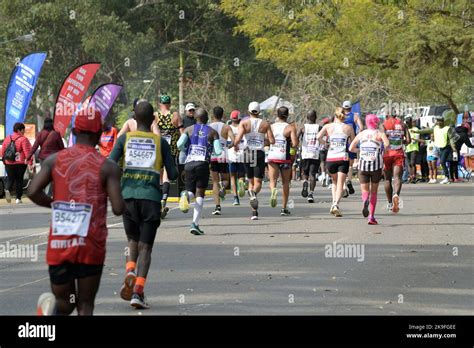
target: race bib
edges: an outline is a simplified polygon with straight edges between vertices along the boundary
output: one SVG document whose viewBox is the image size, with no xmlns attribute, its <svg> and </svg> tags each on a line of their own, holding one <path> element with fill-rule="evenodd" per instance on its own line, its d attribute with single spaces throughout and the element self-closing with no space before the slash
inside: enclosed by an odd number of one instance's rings
<svg viewBox="0 0 474 348">
<path fill-rule="evenodd" d="M 190 147 L 187 159 L 187 162 L 194 161 L 205 161 L 206 159 L 207 150 L 205 146 L 198 145 L 194 144 L 193 143 Z"/>
<path fill-rule="evenodd" d="M 126 145 L 125 154 L 125 167 L 142 168 L 153 168 L 155 164 L 156 158 L 156 145 L 152 139 L 148 138 L 130 138 Z"/>
<path fill-rule="evenodd" d="M 364 150 L 360 152 L 360 156 L 363 161 L 367 161 L 370 162 L 375 161 L 376 157 L 376 151 L 375 149 L 373 150 Z"/>
<path fill-rule="evenodd" d="M 263 143 L 260 139 L 256 138 L 255 138 L 248 139 L 247 143 L 247 147 L 251 149 L 261 149 L 263 147 Z"/>
<path fill-rule="evenodd" d="M 57 201 L 52 203 L 52 236 L 64 236 L 77 235 L 82 237 L 86 237 L 88 233 L 92 211 L 92 204 L 73 203 Z"/>
</svg>

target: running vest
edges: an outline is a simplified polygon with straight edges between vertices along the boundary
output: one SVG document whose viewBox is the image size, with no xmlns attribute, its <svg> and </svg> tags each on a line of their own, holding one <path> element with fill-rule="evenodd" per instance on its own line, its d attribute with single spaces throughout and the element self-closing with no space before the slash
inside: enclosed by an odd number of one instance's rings
<svg viewBox="0 0 474 348">
<path fill-rule="evenodd" d="M 413 139 L 414 140 L 416 140 L 420 138 L 420 134 L 418 134 L 413 131 L 418 130 L 420 130 L 416 127 L 413 127 L 409 129 L 410 136 L 412 140 L 412 143 L 411 143 L 407 145 L 406 146 L 405 152 L 409 153 L 407 152 L 419 151 L 419 143 L 417 142 L 413 143 Z"/>
<path fill-rule="evenodd" d="M 218 156 L 213 153 L 212 155 L 211 153 L 211 162 L 226 163 L 227 161 L 227 140 L 223 138 L 221 134 L 222 130 L 226 123 L 222 122 L 215 122 L 208 125 L 217 132 L 219 136 L 219 141 L 221 145 L 222 151 L 222 153 Z"/>
<path fill-rule="evenodd" d="M 391 156 L 404 155 L 403 148 L 403 143 L 404 131 L 403 124 L 401 120 L 395 118 L 391 118 L 384 121 L 383 125 L 384 125 L 386 135 L 389 141 L 389 146 L 386 152 L 387 156 Z"/>
<path fill-rule="evenodd" d="M 51 226 L 48 241 L 47 254 L 46 258 L 49 265 L 57 265 L 65 263 L 82 264 L 104 264 L 107 233 L 106 219 L 107 209 L 107 193 L 101 182 L 100 172 L 106 158 L 101 155 L 93 147 L 77 144 L 58 153 L 52 171 L 52 180 L 54 185 Z"/>
<path fill-rule="evenodd" d="M 229 162 L 234 163 L 243 163 L 244 161 L 244 150 L 246 145 L 245 142 L 245 137 L 243 137 L 239 145 L 239 149 L 237 152 L 234 147 L 228 149 L 228 158 Z M 236 137 L 238 133 L 238 127 L 236 126 L 230 125 L 230 127 L 234 135 L 234 137 Z M 232 141 L 230 140 L 232 139 L 228 138 L 228 142 Z"/>
<path fill-rule="evenodd" d="M 290 148 L 290 138 L 284 137 L 284 130 L 289 124 L 285 122 L 277 122 L 271 125 L 275 140 L 275 143 L 270 145 L 268 156 L 268 161 L 278 163 L 291 163 Z"/>
<path fill-rule="evenodd" d="M 434 142 L 437 147 L 441 149 L 441 148 L 445 148 L 448 144 L 448 136 L 449 126 L 444 126 L 446 127 L 441 128 L 437 125 L 436 125 L 433 130 L 434 134 Z"/>
<path fill-rule="evenodd" d="M 101 136 L 99 144 L 99 151 L 102 156 L 107 157 L 108 157 L 112 150 L 118 134 L 117 129 L 114 127 L 110 127 L 112 128 L 108 131 L 104 131 Z"/>
<path fill-rule="evenodd" d="M 252 150 L 263 150 L 264 148 L 264 144 L 265 134 L 261 133 L 258 131 L 262 122 L 262 119 L 256 118 L 250 118 L 250 122 L 251 128 L 250 132 L 244 135 L 247 145 L 247 149 Z"/>
<path fill-rule="evenodd" d="M 359 170 L 368 172 L 375 171 L 382 169 L 383 165 L 383 157 L 382 142 L 378 136 L 378 130 L 364 130 L 361 134 L 359 145 L 360 153 Z"/>
<path fill-rule="evenodd" d="M 321 127 L 317 124 L 304 124 L 304 132 L 302 141 L 301 154 L 301 159 L 319 159 L 320 144 L 317 138 L 317 135 Z"/>
<path fill-rule="evenodd" d="M 356 125 L 354 113 L 351 110 L 346 116 L 344 120 L 344 124 L 347 124 L 352 126 L 354 130 L 354 133 L 356 133 L 357 123 Z"/>
<path fill-rule="evenodd" d="M 344 124 L 342 123 L 335 123 L 333 129 L 333 133 L 329 137 L 329 147 L 326 161 L 332 162 L 337 161 L 346 161 L 349 159 L 348 156 L 347 145 L 348 139 L 348 135 L 343 132 L 343 128 Z"/>
<path fill-rule="evenodd" d="M 160 172 L 163 166 L 161 147 L 161 137 L 151 132 L 136 131 L 127 133 L 123 144 L 119 142 L 118 146 L 123 146 L 123 172 L 121 181 L 122 191 L 122 195 L 124 199 L 145 199 L 161 202 L 160 177 Z"/>
<path fill-rule="evenodd" d="M 208 139 L 211 128 L 210 126 L 203 124 L 196 124 L 193 129 L 193 133 L 189 141 L 189 145 L 187 151 L 187 155 L 185 163 L 193 162 L 197 161 L 208 162 L 210 161 L 211 154 L 213 150 L 213 145 L 209 143 Z"/>
<path fill-rule="evenodd" d="M 158 116 L 157 123 L 161 133 L 162 138 L 167 141 L 170 146 L 170 149 L 173 156 L 176 156 L 178 153 L 177 142 L 180 136 L 179 128 L 177 128 L 173 125 L 172 120 L 173 115 L 170 111 L 166 114 L 162 114 L 161 112 L 158 112 Z"/>
</svg>

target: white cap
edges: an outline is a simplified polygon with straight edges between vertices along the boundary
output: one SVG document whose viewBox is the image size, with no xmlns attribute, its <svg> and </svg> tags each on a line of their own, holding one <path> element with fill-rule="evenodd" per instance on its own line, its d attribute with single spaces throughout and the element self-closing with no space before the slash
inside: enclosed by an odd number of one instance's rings
<svg viewBox="0 0 474 348">
<path fill-rule="evenodd" d="M 186 103 L 185 110 L 185 111 L 194 110 L 195 110 L 195 105 L 192 103 L 188 103 L 187 105 Z"/>
<path fill-rule="evenodd" d="M 248 111 L 251 113 L 256 113 L 254 112 L 260 113 L 260 106 L 258 102 L 254 101 L 255 102 L 251 102 L 248 107 Z"/>
<path fill-rule="evenodd" d="M 351 102 L 347 100 L 348 101 L 344 101 L 342 107 L 346 109 L 348 109 L 352 107 L 352 106 Z"/>
</svg>

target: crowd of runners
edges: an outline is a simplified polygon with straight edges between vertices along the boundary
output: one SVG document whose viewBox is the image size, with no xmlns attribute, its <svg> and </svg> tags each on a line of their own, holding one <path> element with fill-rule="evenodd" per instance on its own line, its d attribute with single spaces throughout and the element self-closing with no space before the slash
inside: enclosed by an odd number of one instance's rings
<svg viewBox="0 0 474 348">
<path fill-rule="evenodd" d="M 319 120 L 316 110 L 307 111 L 304 124 L 289 123 L 289 110 L 284 106 L 277 108 L 274 122 L 262 119 L 259 102 L 251 102 L 245 113 L 233 109 L 227 121 L 225 110 L 218 106 L 209 111 L 188 103 L 183 117 L 171 110 L 171 98 L 167 95 L 161 95 L 158 111 L 146 100 L 134 100 L 132 116 L 119 131 L 109 125 L 103 126 L 99 111 L 83 110 L 76 116 L 72 131 L 76 138 L 76 144 L 52 154 L 42 160 L 42 168 L 29 185 L 28 194 L 32 201 L 41 206 L 52 208 L 52 218 L 47 253 L 52 293 L 42 294 L 38 302 L 38 315 L 68 315 L 76 308 L 79 315 L 92 315 L 105 258 L 107 199 L 111 204 L 114 215 L 122 215 L 127 241 L 124 280 L 119 295 L 136 308 L 150 308 L 144 293 L 156 232 L 167 214 L 171 185 L 180 176 L 184 177 L 184 188 L 179 195 L 179 208 L 184 214 L 193 209 L 189 230 L 194 235 L 205 234 L 200 225 L 206 191 L 211 190 L 215 206 L 212 215 L 226 214 L 221 204 L 229 188 L 233 198 L 232 204 L 237 207 L 247 192 L 251 220 L 258 220 L 262 186 L 268 183 L 271 194 L 268 205 L 276 208 L 281 187 L 281 216 L 291 215 L 289 203 L 291 181 L 295 179 L 295 162 L 301 169 L 302 186 L 301 195 L 313 204 L 317 182 L 331 189 L 332 197 L 328 212 L 338 218 L 343 216 L 343 198 L 355 194 L 353 179 L 356 170 L 360 182 L 361 212 L 371 226 L 378 224 L 375 215 L 379 182 L 383 180 L 389 210 L 396 215 L 402 207 L 401 192 L 406 158 L 409 163 L 409 181 L 415 180 L 416 174 L 412 152 L 419 151 L 419 144 L 426 144 L 431 183 L 437 182 L 435 162 L 440 158 L 445 178 L 441 183 L 451 182 L 449 163 L 458 161 L 459 139 L 440 117 L 433 129 L 420 130 L 412 125 L 412 119 L 389 114 L 382 123 L 375 114 L 366 115 L 364 120 L 351 110 L 351 101 L 344 101 L 330 117 Z M 2 157 L 8 157 L 6 164 L 20 163 L 25 166 L 31 162 L 30 148 L 17 152 L 17 158 L 10 158 L 8 137 L 3 146 Z M 18 145 L 24 127 L 15 124 L 15 134 L 9 139 Z M 429 141 L 419 136 L 424 133 L 432 133 Z M 473 147 L 468 137 L 461 140 L 469 147 Z M 470 127 L 466 121 L 465 130 L 470 136 Z M 52 195 L 48 193 L 47 187 L 52 187 Z"/>
</svg>

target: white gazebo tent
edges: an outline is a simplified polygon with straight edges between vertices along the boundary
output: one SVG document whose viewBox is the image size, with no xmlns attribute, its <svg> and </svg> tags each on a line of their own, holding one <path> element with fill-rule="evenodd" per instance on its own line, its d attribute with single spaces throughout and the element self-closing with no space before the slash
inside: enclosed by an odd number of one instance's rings
<svg viewBox="0 0 474 348">
<path fill-rule="evenodd" d="M 260 109 L 263 110 L 273 111 L 274 107 L 275 107 L 275 103 L 277 103 L 276 108 L 283 106 L 286 106 L 289 110 L 289 114 L 294 114 L 294 107 L 292 103 L 281 98 L 278 100 L 278 97 L 275 95 L 271 96 L 271 97 L 260 103 Z"/>
</svg>

